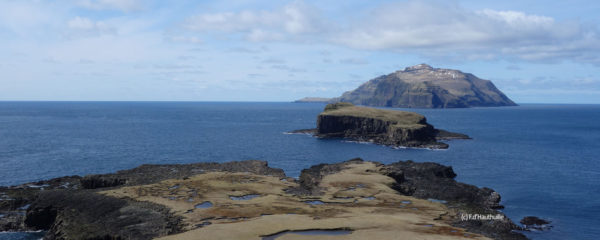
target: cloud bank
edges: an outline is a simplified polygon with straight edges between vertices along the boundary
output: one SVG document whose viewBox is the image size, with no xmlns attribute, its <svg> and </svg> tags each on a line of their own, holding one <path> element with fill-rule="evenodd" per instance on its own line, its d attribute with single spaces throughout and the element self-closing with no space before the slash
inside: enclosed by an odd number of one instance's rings
<svg viewBox="0 0 600 240">
<path fill-rule="evenodd" d="M 291 41 L 326 42 L 359 49 L 404 52 L 418 54 L 430 57 L 449 57 L 473 60 L 482 59 L 513 58 L 529 61 L 551 62 L 564 60 L 600 64 L 600 35 L 596 26 L 587 26 L 581 23 L 572 21 L 558 21 L 551 17 L 535 15 L 517 11 L 499 11 L 490 9 L 476 10 L 468 10 L 457 5 L 435 2 L 410 1 L 401 3 L 386 4 L 351 18 L 341 20 L 333 20 L 319 13 L 315 8 L 301 2 L 294 2 L 281 8 L 269 11 L 244 10 L 237 12 L 216 12 L 200 14 L 188 18 L 186 25 L 189 30 L 206 33 L 236 33 L 250 41 Z"/>
</svg>

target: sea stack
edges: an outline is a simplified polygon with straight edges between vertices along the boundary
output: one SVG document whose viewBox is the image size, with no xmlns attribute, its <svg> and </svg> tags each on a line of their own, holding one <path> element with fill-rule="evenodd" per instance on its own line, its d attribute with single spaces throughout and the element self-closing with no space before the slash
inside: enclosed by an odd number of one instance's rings
<svg viewBox="0 0 600 240">
<path fill-rule="evenodd" d="M 332 99 L 333 102 L 349 102 L 358 105 L 409 108 L 455 108 L 478 107 L 509 106 L 517 106 L 514 102 L 499 90 L 495 86 L 490 80 L 481 79 L 469 73 L 464 73 L 458 70 L 434 68 L 426 64 L 419 64 L 402 70 L 375 78 L 361 85 L 357 89 L 346 92 L 340 97 Z"/>
<path fill-rule="evenodd" d="M 467 135 L 449 132 L 442 130 L 436 129 L 428 123 L 426 119 L 423 115 L 412 112 L 392 110 L 386 110 L 367 107 L 356 106 L 350 103 L 340 102 L 341 103 L 328 104 L 325 108 L 323 112 L 318 115 L 316 129 L 298 130 L 294 133 L 309 133 L 321 138 L 344 138 L 358 141 L 369 142 L 397 147 L 415 147 L 420 148 L 443 149 L 448 148 L 448 144 L 437 141 L 443 139 L 469 139 Z"/>
</svg>

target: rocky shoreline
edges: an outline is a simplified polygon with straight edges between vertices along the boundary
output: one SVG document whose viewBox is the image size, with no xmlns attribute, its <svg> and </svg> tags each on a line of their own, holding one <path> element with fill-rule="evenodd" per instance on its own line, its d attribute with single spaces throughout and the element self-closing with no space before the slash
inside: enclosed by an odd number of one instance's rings
<svg viewBox="0 0 600 240">
<path fill-rule="evenodd" d="M 363 142 L 369 142 L 396 147 L 407 147 L 437 149 L 445 149 L 449 147 L 448 143 L 440 142 L 440 140 L 460 139 L 471 139 L 466 134 L 455 133 L 435 128 L 429 124 L 424 116 L 413 112 L 380 109 L 356 106 L 350 103 L 342 103 L 327 104 L 322 113 L 317 116 L 317 127 L 313 129 L 304 129 L 292 131 L 289 133 L 302 134 L 309 134 L 321 138 L 343 138 Z"/>
<path fill-rule="evenodd" d="M 330 231 L 345 229 L 348 239 L 356 239 L 378 233 L 379 239 L 391 239 L 398 234 L 424 239 L 460 239 L 464 238 L 485 239 L 527 239 L 515 230 L 524 230 L 501 213 L 500 194 L 488 188 L 480 188 L 455 181 L 455 174 L 452 168 L 435 163 L 419 163 L 408 161 L 385 164 L 354 159 L 341 163 L 316 165 L 302 171 L 298 179 L 288 178 L 281 169 L 271 168 L 263 161 L 253 160 L 238 162 L 159 165 L 146 165 L 110 174 L 65 177 L 8 187 L 0 187 L 0 231 L 23 231 L 46 230 L 45 239 L 208 239 L 221 237 L 231 239 L 258 239 L 283 233 L 316 229 Z M 496 216 L 492 219 L 464 219 L 469 214 Z"/>
</svg>

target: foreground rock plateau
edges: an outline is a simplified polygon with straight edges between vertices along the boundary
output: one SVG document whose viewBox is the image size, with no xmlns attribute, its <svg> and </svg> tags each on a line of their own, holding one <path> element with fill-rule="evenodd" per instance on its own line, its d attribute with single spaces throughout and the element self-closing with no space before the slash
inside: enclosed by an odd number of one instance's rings
<svg viewBox="0 0 600 240">
<path fill-rule="evenodd" d="M 448 148 L 448 144 L 439 141 L 437 140 L 460 139 L 470 139 L 467 135 L 449 132 L 444 130 L 436 129 L 428 123 L 425 117 L 417 113 L 404 111 L 378 109 L 374 108 L 355 106 L 353 104 L 341 102 L 327 105 L 322 113 L 317 116 L 317 129 L 305 129 L 292 131 L 291 133 L 299 133 L 310 134 L 322 138 L 342 138 L 365 142 L 370 142 L 397 147 L 415 147 L 420 148 L 443 149 Z"/>
<path fill-rule="evenodd" d="M 345 92 L 342 96 L 329 100 L 333 102 L 350 102 L 358 105 L 391 107 L 412 108 L 456 108 L 502 106 L 515 106 L 517 105 L 499 90 L 495 86 L 491 81 L 478 78 L 472 74 L 450 69 L 434 68 L 426 64 L 419 64 L 396 72 L 375 78 L 361 85 L 355 90 Z"/>
<path fill-rule="evenodd" d="M 522 234 L 512 231 L 522 229 L 495 209 L 501 208 L 499 194 L 491 189 L 455 182 L 453 168 L 433 163 L 419 163 L 404 161 L 386 165 L 354 159 L 342 163 L 317 165 L 302 171 L 298 180 L 286 176 L 282 170 L 268 167 L 266 162 L 254 160 L 240 162 L 175 165 L 146 165 L 112 174 L 64 177 L 16 186 L 0 188 L 0 231 L 44 230 L 46 239 L 294 239 L 526 239 Z M 496 216 L 494 219 L 463 219 L 468 214 Z M 308 232 L 314 235 L 301 235 Z"/>
</svg>

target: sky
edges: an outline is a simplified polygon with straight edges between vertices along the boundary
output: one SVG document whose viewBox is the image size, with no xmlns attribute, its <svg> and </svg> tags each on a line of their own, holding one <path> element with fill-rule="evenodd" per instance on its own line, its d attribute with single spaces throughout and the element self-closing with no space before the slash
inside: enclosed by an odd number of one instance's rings
<svg viewBox="0 0 600 240">
<path fill-rule="evenodd" d="M 304 1 L 194 1 L 88 0 L 56 1 L 0 0 L 0 100 L 11 101 L 47 100 L 56 101 L 290 101 L 308 96 L 321 97 L 335 97 L 373 78 L 422 63 L 438 68 L 456 69 L 493 81 L 495 85 L 517 103 L 600 103 L 600 2 L 594 0 L 548 1 L 542 0 L 494 1 L 434 1 L 332 0 Z"/>
</svg>

